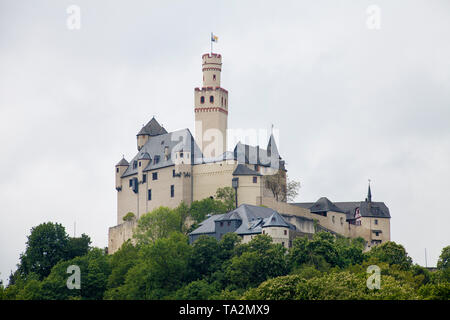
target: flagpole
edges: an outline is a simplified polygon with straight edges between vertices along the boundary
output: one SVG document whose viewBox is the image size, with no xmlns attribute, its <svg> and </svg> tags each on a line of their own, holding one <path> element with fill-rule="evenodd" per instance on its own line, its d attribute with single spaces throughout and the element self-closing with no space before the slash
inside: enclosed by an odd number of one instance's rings
<svg viewBox="0 0 450 320">
<path fill-rule="evenodd" d="M 213 40 L 213 34 L 211 33 L 210 41 L 211 45 L 211 56 L 212 54 Z"/>
</svg>

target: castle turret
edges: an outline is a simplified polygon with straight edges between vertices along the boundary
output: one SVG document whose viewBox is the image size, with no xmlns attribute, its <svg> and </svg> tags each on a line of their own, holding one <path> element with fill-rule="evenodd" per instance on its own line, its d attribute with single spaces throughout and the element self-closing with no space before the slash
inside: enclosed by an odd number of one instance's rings
<svg viewBox="0 0 450 320">
<path fill-rule="evenodd" d="M 153 116 L 152 119 L 141 129 L 137 135 L 137 147 L 139 152 L 141 149 L 145 144 L 151 137 L 156 136 L 163 134 L 166 134 L 167 132 L 157 121 Z"/>
<path fill-rule="evenodd" d="M 121 178 L 126 169 L 128 168 L 129 164 L 127 160 L 123 157 L 120 161 L 115 167 L 115 172 L 116 190 L 119 191 L 122 189 L 122 180 Z"/>
<path fill-rule="evenodd" d="M 195 137 L 197 142 L 205 157 L 216 157 L 224 153 L 227 149 L 227 128 L 228 106 L 228 91 L 222 88 L 220 82 L 221 76 L 222 58 L 220 54 L 212 53 L 202 55 L 203 88 L 195 88 Z"/>
</svg>

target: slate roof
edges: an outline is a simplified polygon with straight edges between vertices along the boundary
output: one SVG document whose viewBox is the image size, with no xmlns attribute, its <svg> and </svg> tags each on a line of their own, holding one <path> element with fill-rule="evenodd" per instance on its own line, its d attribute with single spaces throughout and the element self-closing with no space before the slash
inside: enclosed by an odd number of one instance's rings
<svg viewBox="0 0 450 320">
<path fill-rule="evenodd" d="M 209 217 L 205 220 L 200 223 L 198 228 L 193 231 L 190 233 L 191 235 L 202 234 L 214 234 L 215 232 L 215 221 L 221 218 L 224 214 L 216 214 L 218 215 L 213 215 Z"/>
<path fill-rule="evenodd" d="M 154 117 L 138 132 L 137 136 L 141 135 L 158 136 L 156 135 L 166 134 L 167 132 L 157 121 Z"/>
<path fill-rule="evenodd" d="M 284 169 L 284 165 L 280 163 L 282 162 L 275 144 L 275 140 L 271 141 L 273 142 L 269 142 L 271 146 L 271 151 L 263 149 L 258 146 L 251 146 L 247 144 L 243 144 L 240 142 L 237 143 L 234 149 L 233 154 L 234 159 L 238 161 L 238 163 L 254 164 L 266 167 L 276 168 L 276 169 L 280 168 Z"/>
<path fill-rule="evenodd" d="M 128 161 L 124 158 L 122 158 L 119 163 L 116 164 L 116 166 L 127 166 L 129 165 Z"/>
<path fill-rule="evenodd" d="M 140 153 L 138 159 L 139 160 L 151 160 L 151 156 L 146 152 L 142 152 L 144 153 Z"/>
<path fill-rule="evenodd" d="M 343 210 L 339 208 L 331 202 L 328 198 L 324 197 L 322 197 L 318 200 L 309 208 L 312 213 L 325 212 L 331 211 L 338 212 L 344 212 Z"/>
<path fill-rule="evenodd" d="M 284 221 L 284 219 L 276 212 L 274 212 L 269 218 L 265 219 L 264 218 L 264 223 L 262 226 L 263 228 L 268 227 L 285 227 L 289 228 L 290 227 L 288 223 Z"/>
<path fill-rule="evenodd" d="M 190 235 L 205 234 L 215 234 L 216 230 L 216 222 L 221 221 L 240 220 L 241 224 L 234 232 L 240 235 L 253 234 L 258 234 L 262 233 L 262 228 L 269 227 L 284 227 L 296 230 L 295 226 L 285 221 L 281 215 L 275 210 L 268 208 L 250 205 L 246 204 L 242 204 L 237 208 L 227 213 L 218 215 L 213 215 L 201 223 L 200 227 L 191 232 Z"/>
<path fill-rule="evenodd" d="M 261 174 L 256 171 L 249 168 L 246 165 L 242 164 L 238 164 L 238 165 L 234 171 L 233 172 L 233 176 L 241 176 L 245 175 L 256 176 L 261 176 Z"/>
<path fill-rule="evenodd" d="M 142 157 L 146 157 L 150 156 L 151 160 L 143 171 L 148 171 L 174 165 L 173 158 L 175 152 L 180 151 L 190 152 L 191 156 L 189 160 L 194 164 L 202 162 L 202 154 L 189 129 L 184 129 L 173 132 L 157 135 L 148 140 L 146 143 L 131 161 L 129 166 L 125 171 L 122 177 L 132 176 L 138 172 L 138 168 L 133 168 L 133 162 L 138 160 Z M 169 158 L 165 160 L 165 148 L 168 147 Z M 160 157 L 158 162 L 156 158 Z"/>
<path fill-rule="evenodd" d="M 356 201 L 352 202 L 337 202 L 331 203 L 336 207 L 341 210 L 337 211 L 333 210 L 326 210 L 328 211 L 343 212 L 347 215 L 346 219 L 351 220 L 355 219 L 355 214 L 356 208 L 359 208 L 362 217 L 370 217 L 391 218 L 390 213 L 388 208 L 384 202 L 377 202 Z M 303 203 L 292 203 L 306 209 L 310 209 L 315 203 L 311 202 L 307 202 Z"/>
</svg>

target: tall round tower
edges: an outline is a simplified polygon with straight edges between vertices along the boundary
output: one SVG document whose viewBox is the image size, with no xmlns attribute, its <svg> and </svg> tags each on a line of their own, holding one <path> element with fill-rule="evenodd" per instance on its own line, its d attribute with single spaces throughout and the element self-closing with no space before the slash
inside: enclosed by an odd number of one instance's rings
<svg viewBox="0 0 450 320">
<path fill-rule="evenodd" d="M 197 142 L 205 157 L 216 157 L 224 153 L 227 148 L 227 128 L 228 106 L 228 91 L 222 88 L 220 85 L 222 62 L 222 58 L 220 54 L 212 53 L 202 55 L 203 86 L 200 88 L 195 88 L 195 137 Z"/>
</svg>

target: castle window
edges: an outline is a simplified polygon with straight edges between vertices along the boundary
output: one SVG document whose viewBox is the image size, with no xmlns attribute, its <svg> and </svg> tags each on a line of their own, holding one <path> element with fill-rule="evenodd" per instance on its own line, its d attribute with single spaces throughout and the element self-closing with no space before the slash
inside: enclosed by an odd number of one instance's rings
<svg viewBox="0 0 450 320">
<path fill-rule="evenodd" d="M 132 187 L 133 181 L 133 179 L 130 179 L 129 182 L 129 187 Z"/>
<path fill-rule="evenodd" d="M 160 157 L 159 155 L 155 155 L 154 162 L 155 164 L 159 163 Z"/>
<path fill-rule="evenodd" d="M 214 73 L 213 75 L 213 81 L 217 80 L 216 79 L 216 75 Z"/>
<path fill-rule="evenodd" d="M 148 201 L 152 200 L 152 191 L 150 188 L 148 191 Z"/>
<path fill-rule="evenodd" d="M 173 169 L 172 174 L 173 177 L 175 177 L 175 169 Z"/>
<path fill-rule="evenodd" d="M 184 154 L 183 152 L 180 152 L 180 158 L 183 158 Z"/>
<path fill-rule="evenodd" d="M 204 104 L 205 100 L 205 97 L 203 96 L 201 96 L 200 101 L 201 104 Z"/>
<path fill-rule="evenodd" d="M 375 232 L 375 235 L 378 236 L 379 236 L 379 232 Z"/>
<path fill-rule="evenodd" d="M 376 218 L 374 221 L 375 225 L 378 225 L 378 220 Z"/>
<path fill-rule="evenodd" d="M 147 182 L 147 175 L 145 174 L 143 174 L 143 181 L 142 179 L 143 183 L 145 183 Z"/>
<path fill-rule="evenodd" d="M 223 107 L 224 103 L 224 98 L 222 96 L 221 100 L 221 104 Z"/>
<path fill-rule="evenodd" d="M 257 183 L 257 177 L 253 177 L 253 183 Z"/>
<path fill-rule="evenodd" d="M 214 96 L 210 96 L 210 100 L 209 98 L 210 102 L 210 103 L 214 103 Z"/>
<path fill-rule="evenodd" d="M 170 193 L 172 198 L 174 197 L 174 185 L 171 185 L 170 189 Z"/>
<path fill-rule="evenodd" d="M 116 172 L 118 173 L 119 172 L 119 168 L 116 168 Z"/>
<path fill-rule="evenodd" d="M 282 244 L 283 248 L 285 244 L 283 241 Z"/>
<path fill-rule="evenodd" d="M 332 216 L 332 222 L 335 223 L 335 216 Z"/>
<path fill-rule="evenodd" d="M 159 173 L 155 172 L 153 173 L 152 174 L 152 180 L 157 180 L 158 178 L 158 174 Z"/>
<path fill-rule="evenodd" d="M 284 230 L 284 235 L 287 235 L 287 230 Z"/>
<path fill-rule="evenodd" d="M 139 167 L 141 167 L 141 161 L 139 161 Z"/>
<path fill-rule="evenodd" d="M 343 218 L 341 216 L 340 220 L 340 224 L 343 225 Z"/>
<path fill-rule="evenodd" d="M 136 169 L 137 167 L 137 161 L 133 161 L 133 169 Z"/>
</svg>

